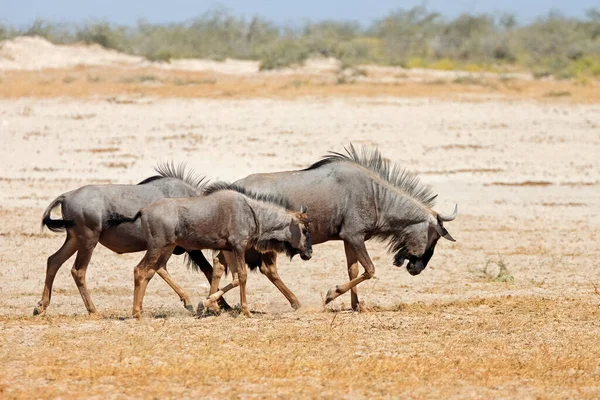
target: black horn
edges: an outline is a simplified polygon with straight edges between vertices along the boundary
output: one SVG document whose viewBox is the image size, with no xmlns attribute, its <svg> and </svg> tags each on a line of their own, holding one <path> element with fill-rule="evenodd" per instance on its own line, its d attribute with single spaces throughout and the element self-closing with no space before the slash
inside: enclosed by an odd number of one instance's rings
<svg viewBox="0 0 600 400">
<path fill-rule="evenodd" d="M 443 222 L 447 222 L 452 221 L 457 217 L 458 213 L 458 206 L 456 203 L 455 208 L 453 214 L 449 216 L 441 215 L 443 214 L 438 214 L 438 219 Z"/>
</svg>

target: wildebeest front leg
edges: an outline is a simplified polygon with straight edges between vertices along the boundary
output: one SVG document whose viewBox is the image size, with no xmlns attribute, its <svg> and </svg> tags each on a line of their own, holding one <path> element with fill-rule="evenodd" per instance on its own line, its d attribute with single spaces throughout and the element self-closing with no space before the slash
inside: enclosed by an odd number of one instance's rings
<svg viewBox="0 0 600 400">
<path fill-rule="evenodd" d="M 248 309 L 246 295 L 246 290 L 247 274 L 246 265 L 244 257 L 244 250 L 240 251 L 235 251 L 235 261 L 237 265 L 237 270 L 239 279 L 240 293 L 240 301 L 241 311 L 243 315 L 247 317 L 252 317 Z"/>
<path fill-rule="evenodd" d="M 34 308 L 33 315 L 39 315 L 45 313 L 46 310 L 50 303 L 53 283 L 56 275 L 61 266 L 77 251 L 77 240 L 75 234 L 71 231 L 67 231 L 67 236 L 64 243 L 59 250 L 48 258 L 47 263 L 47 268 L 45 282 L 41 301 L 38 304 L 36 308 Z"/>
<path fill-rule="evenodd" d="M 348 243 L 344 242 L 344 246 L 346 257 L 348 270 L 349 280 L 352 281 L 358 277 L 358 261 L 356 256 L 352 248 Z M 354 311 L 359 311 L 359 303 L 357 291 L 357 287 L 355 286 L 350 289 L 351 293 L 351 306 Z"/>
<path fill-rule="evenodd" d="M 299 309 L 302 305 L 294 294 L 284 283 L 279 276 L 276 263 L 277 255 L 276 253 L 264 253 L 262 256 L 262 262 L 260 267 L 260 271 L 275 285 L 286 298 L 290 303 L 291 307 L 295 310 Z"/>
<path fill-rule="evenodd" d="M 353 279 L 346 283 L 330 289 L 326 296 L 325 304 L 329 303 L 342 294 L 346 292 L 360 283 L 373 277 L 375 272 L 375 268 L 369 256 L 363 239 L 347 242 L 350 247 L 356 256 L 356 257 L 365 270 L 363 274 Z"/>
<path fill-rule="evenodd" d="M 156 272 L 179 296 L 181 301 L 183 302 L 185 308 L 189 311 L 193 313 L 194 309 L 189 296 L 173 279 L 165 268 L 159 268 Z"/>
</svg>

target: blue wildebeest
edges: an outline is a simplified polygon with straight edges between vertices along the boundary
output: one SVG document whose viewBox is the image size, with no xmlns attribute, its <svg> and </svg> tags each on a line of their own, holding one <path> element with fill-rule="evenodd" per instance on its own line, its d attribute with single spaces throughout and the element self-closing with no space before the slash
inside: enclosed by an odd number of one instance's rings
<svg viewBox="0 0 600 400">
<path fill-rule="evenodd" d="M 293 206 L 304 205 L 308 208 L 311 220 L 310 229 L 313 245 L 332 240 L 343 240 L 346 256 L 349 282 L 331 288 L 326 295 L 327 304 L 350 289 L 352 309 L 359 310 L 359 303 L 356 285 L 373 277 L 375 269 L 364 242 L 372 238 L 387 241 L 390 251 L 394 253 L 394 265 L 400 267 L 408 259 L 407 269 L 410 274 L 417 275 L 423 271 L 432 257 L 436 245 L 440 237 L 454 241 L 444 226 L 444 222 L 453 221 L 457 215 L 457 206 L 452 215 L 446 216 L 438 213 L 432 209 L 436 195 L 413 174 L 384 158 L 377 149 L 370 150 L 365 148 L 360 152 L 351 144 L 345 154 L 332 152 L 304 170 L 254 174 L 234 183 L 246 189 L 281 195 L 289 199 Z M 251 268 L 259 267 L 262 272 L 268 275 L 288 300 L 294 309 L 300 307 L 299 301 L 280 279 L 277 273 L 276 254 L 272 253 L 259 254 L 250 250 L 246 255 L 246 260 Z M 211 291 L 216 287 L 227 263 L 223 253 L 215 258 Z M 358 262 L 364 269 L 364 273 L 358 277 Z"/>
<path fill-rule="evenodd" d="M 250 247 L 262 252 L 285 252 L 291 256 L 298 252 L 305 261 L 311 258 L 312 251 L 308 219 L 302 206 L 299 212 L 292 211 L 285 199 L 277 195 L 263 195 L 258 192 L 253 192 L 235 185 L 218 183 L 210 186 L 205 190 L 203 196 L 182 198 L 165 198 L 143 208 L 133 218 L 123 217 L 115 218 L 115 222 L 125 226 L 127 222 L 133 222 L 140 220 L 147 248 L 147 252 L 134 271 L 135 283 L 133 313 L 134 317 L 141 317 L 143 298 L 148 283 L 156 271 L 164 268 L 174 249 L 179 246 L 189 250 L 227 250 L 229 264 L 234 280 L 223 289 L 212 294 L 202 305 L 210 306 L 229 290 L 239 285 L 240 291 L 241 312 L 250 317 L 246 301 L 246 264 L 243 256 Z"/>
<path fill-rule="evenodd" d="M 85 278 L 88 265 L 98 242 L 118 254 L 143 251 L 147 248 L 140 222 L 115 227 L 114 218 L 123 215 L 134 214 L 142 208 L 165 197 L 193 197 L 201 194 L 203 178 L 195 177 L 191 172 L 186 174 L 183 165 L 163 164 L 155 168 L 159 175 L 151 177 L 135 185 L 88 185 L 59 196 L 49 205 L 43 215 L 42 224 L 54 232 L 66 231 L 66 240 L 60 249 L 48 258 L 46 275 L 42 298 L 34 310 L 34 315 L 45 313 L 51 298 L 53 283 L 57 272 L 64 262 L 77 252 L 76 260 L 71 272 L 88 312 L 95 313 L 96 309 L 88 292 Z M 186 252 L 192 265 L 201 270 L 210 282 L 212 278 L 212 268 L 200 251 L 192 250 L 188 251 L 176 246 L 173 253 L 178 254 Z M 164 267 L 156 271 L 178 295 L 186 308 L 193 312 L 193 306 L 187 294 L 172 278 Z M 51 210 L 60 205 L 63 218 L 58 220 L 50 218 Z M 226 309 L 230 307 L 221 299 L 219 305 Z"/>
</svg>

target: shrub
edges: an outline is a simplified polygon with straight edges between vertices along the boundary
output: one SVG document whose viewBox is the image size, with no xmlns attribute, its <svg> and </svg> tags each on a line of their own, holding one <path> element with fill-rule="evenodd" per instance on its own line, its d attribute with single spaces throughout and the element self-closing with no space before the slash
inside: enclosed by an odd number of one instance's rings
<svg viewBox="0 0 600 400">
<path fill-rule="evenodd" d="M 357 23 L 336 21 L 308 22 L 299 27 L 278 26 L 260 17 L 248 19 L 237 16 L 226 9 L 218 7 L 185 23 L 157 24 L 141 21 L 134 27 L 126 27 L 103 21 L 90 21 L 79 25 L 55 23 L 39 19 L 22 29 L 0 24 L 0 40 L 20 35 L 41 36 L 55 43 L 62 44 L 82 41 L 144 57 L 154 61 L 169 61 L 174 58 L 208 58 L 219 60 L 230 58 L 259 60 L 263 70 L 301 64 L 310 56 L 338 57 L 344 68 L 351 68 L 364 63 L 399 65 L 410 68 L 429 67 L 440 69 L 495 70 L 500 66 L 510 64 L 528 68 L 536 77 L 551 76 L 562 78 L 590 79 L 600 77 L 600 9 L 589 10 L 583 19 L 569 18 L 556 13 L 550 13 L 527 25 L 519 26 L 514 15 L 464 14 L 449 20 L 422 6 L 409 9 L 396 10 L 365 28 Z"/>
</svg>

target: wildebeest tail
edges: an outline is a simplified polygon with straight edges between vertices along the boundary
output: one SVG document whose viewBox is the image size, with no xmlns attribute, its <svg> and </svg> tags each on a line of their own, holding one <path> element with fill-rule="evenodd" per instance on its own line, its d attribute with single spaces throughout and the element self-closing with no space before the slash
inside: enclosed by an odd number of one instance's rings
<svg viewBox="0 0 600 400">
<path fill-rule="evenodd" d="M 142 215 L 142 211 L 140 210 L 132 217 L 128 217 L 121 214 L 116 213 L 109 216 L 106 222 L 107 226 L 110 227 L 115 227 L 121 224 L 126 223 L 132 223 L 138 220 Z"/>
<path fill-rule="evenodd" d="M 45 226 L 52 232 L 60 232 L 74 225 L 74 221 L 70 220 L 60 219 L 56 220 L 51 218 L 51 213 L 53 209 L 62 204 L 65 198 L 65 194 L 62 194 L 51 202 L 44 212 L 42 217 L 41 228 Z"/>
<path fill-rule="evenodd" d="M 209 262 L 203 252 L 199 250 L 195 250 L 193 251 L 186 251 L 185 262 L 187 267 L 195 272 L 202 272 L 207 273 L 204 271 L 212 271 L 213 266 Z"/>
</svg>

